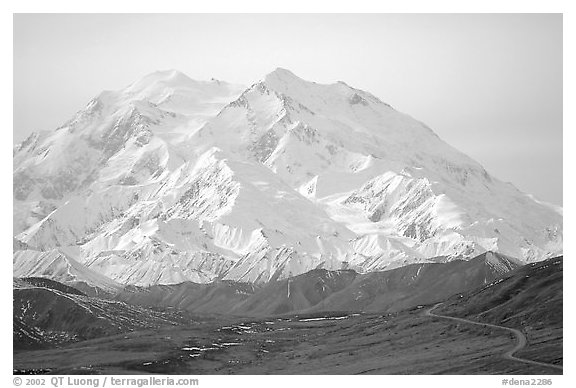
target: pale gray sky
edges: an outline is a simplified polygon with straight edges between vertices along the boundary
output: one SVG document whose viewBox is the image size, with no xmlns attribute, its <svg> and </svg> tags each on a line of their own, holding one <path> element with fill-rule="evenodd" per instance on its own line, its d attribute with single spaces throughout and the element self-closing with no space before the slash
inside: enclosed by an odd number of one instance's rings
<svg viewBox="0 0 576 388">
<path fill-rule="evenodd" d="M 103 89 L 118 89 L 155 70 L 177 69 L 196 79 L 214 78 L 250 85 L 277 67 L 284 67 L 305 79 L 327 84 L 341 79 L 352 86 L 369 91 L 394 107 L 429 125 L 441 138 L 480 162 L 492 174 L 545 201 L 562 206 L 562 14 L 340 14 L 276 15 L 109 14 L 20 14 L 14 16 L 14 142 L 22 141 L 31 131 L 57 128 Z"/>
</svg>

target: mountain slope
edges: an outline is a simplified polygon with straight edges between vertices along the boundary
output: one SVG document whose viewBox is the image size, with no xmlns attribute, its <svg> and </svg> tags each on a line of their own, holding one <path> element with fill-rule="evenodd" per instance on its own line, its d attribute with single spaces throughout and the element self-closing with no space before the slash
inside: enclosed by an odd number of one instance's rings
<svg viewBox="0 0 576 388">
<path fill-rule="evenodd" d="M 15 279 L 13 290 L 13 312 L 14 322 L 13 333 L 15 349 L 52 345 L 65 342 L 89 339 L 130 331 L 141 328 L 152 328 L 176 324 L 183 320 L 176 315 L 152 310 L 127 304 L 122 302 L 90 297 L 77 290 L 57 282 L 38 279 Z"/>
<path fill-rule="evenodd" d="M 352 269 L 361 273 L 385 270 L 416 263 L 432 263 L 436 257 L 468 259 L 490 250 L 531 262 L 562 253 L 562 211 L 540 202 L 489 175 L 478 163 L 442 141 L 427 126 L 395 110 L 372 95 L 341 82 L 325 85 L 302 80 L 287 70 L 278 69 L 248 88 L 217 81 L 195 81 L 176 71 L 156 72 L 121 90 L 103 92 L 57 131 L 34 134 L 14 149 L 14 237 L 28 254 L 16 253 L 18 262 L 30 269 L 50 251 L 65 252 L 68 258 L 117 283 L 143 286 L 186 282 L 207 283 L 220 279 L 261 284 L 322 268 L 329 270 Z"/>
<path fill-rule="evenodd" d="M 563 257 L 556 257 L 537 263 L 533 263 L 522 267 L 485 286 L 462 294 L 457 297 L 451 297 L 437 310 L 443 314 L 469 319 L 478 322 L 485 322 L 513 328 L 520 330 L 528 339 L 528 347 L 515 355 L 519 357 L 547 363 L 562 364 L 563 358 Z"/>
<path fill-rule="evenodd" d="M 446 263 L 435 263 L 415 264 L 387 271 L 359 274 L 351 270 L 328 271 L 324 269 L 316 269 L 288 279 L 273 281 L 261 286 L 254 286 L 248 283 L 218 282 L 207 284 L 185 283 L 174 285 L 128 288 L 116 295 L 116 299 L 145 306 L 165 307 L 169 306 L 197 313 L 208 313 L 263 317 L 308 312 L 351 312 L 392 312 L 443 300 L 457 293 L 472 290 L 495 280 L 521 266 L 517 260 L 493 253 L 486 253 L 468 261 L 458 260 Z"/>
<path fill-rule="evenodd" d="M 398 311 L 419 305 L 427 304 L 443 300 L 454 294 L 479 287 L 496 279 L 520 267 L 521 263 L 514 259 L 497 254 L 488 252 L 468 261 L 457 260 L 446 263 L 415 264 L 388 271 L 368 273 L 357 278 L 355 282 L 343 291 L 329 296 L 319 304 L 313 307 L 312 311 L 356 310 L 377 312 L 382 311 Z"/>
<path fill-rule="evenodd" d="M 538 328 L 562 324 L 563 308 L 563 257 L 557 257 L 537 263 L 526 265 L 481 288 L 465 293 L 461 297 L 448 300 L 439 310 L 456 316 L 476 319 L 481 321 L 514 326 L 529 326 L 533 328 Z M 514 311 L 514 315 L 509 314 Z"/>
</svg>

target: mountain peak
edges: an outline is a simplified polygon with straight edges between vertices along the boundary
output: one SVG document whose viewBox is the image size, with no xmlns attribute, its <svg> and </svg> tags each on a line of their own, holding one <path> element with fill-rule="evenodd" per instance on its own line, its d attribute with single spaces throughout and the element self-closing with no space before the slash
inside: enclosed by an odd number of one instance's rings
<svg viewBox="0 0 576 388">
<path fill-rule="evenodd" d="M 151 76 L 155 76 L 156 77 L 160 80 L 174 80 L 193 81 L 192 79 L 182 72 L 178 70 L 174 69 L 170 69 L 168 70 L 161 70 L 150 74 Z"/>
<path fill-rule="evenodd" d="M 267 76 L 287 77 L 291 77 L 298 78 L 293 72 L 285 68 L 279 67 L 277 67 L 274 71 L 270 72 Z"/>
<path fill-rule="evenodd" d="M 207 282 L 216 279 L 259 282 L 301 274 L 313 268 L 336 269 L 349 268 L 363 272 L 383 270 L 442 257 L 450 260 L 492 250 L 530 262 L 562 252 L 562 216 L 488 175 L 480 165 L 448 145 L 419 122 L 382 104 L 373 95 L 340 82 L 327 84 L 303 80 L 287 69 L 278 68 L 250 87 L 210 81 L 195 81 L 176 70 L 156 71 L 123 90 L 103 93 L 57 132 L 35 137 L 15 150 L 13 182 L 15 238 L 27 245 L 16 244 L 25 268 L 36 271 L 42 257 L 48 265 L 63 248 L 71 256 L 58 267 L 64 271 L 77 262 L 120 283 L 143 284 L 189 281 Z M 486 269 L 498 271 L 513 266 L 506 261 L 488 254 Z M 84 268 L 74 267 L 84 275 Z"/>
<path fill-rule="evenodd" d="M 266 84 L 287 83 L 302 83 L 307 82 L 297 76 L 289 70 L 284 68 L 279 67 L 270 73 L 266 75 L 265 80 Z"/>
<path fill-rule="evenodd" d="M 289 70 L 284 68 L 279 67 L 265 77 L 264 83 L 272 89 L 287 95 L 297 94 L 305 90 L 305 94 L 319 96 L 325 98 L 329 95 L 338 95 L 342 96 L 346 99 L 352 99 L 352 104 L 357 103 L 355 99 L 363 98 L 357 94 L 359 93 L 365 96 L 369 96 L 370 100 L 380 102 L 377 98 L 364 91 L 354 88 L 342 81 L 338 81 L 330 84 L 323 84 L 305 80 L 299 77 Z M 295 96 L 301 99 L 302 96 Z"/>
<path fill-rule="evenodd" d="M 156 71 L 145 76 L 130 85 L 127 89 L 128 91 L 133 92 L 141 91 L 147 88 L 157 85 L 184 86 L 198 83 L 197 82 L 178 70 L 170 69 L 172 70 L 166 70 Z"/>
</svg>

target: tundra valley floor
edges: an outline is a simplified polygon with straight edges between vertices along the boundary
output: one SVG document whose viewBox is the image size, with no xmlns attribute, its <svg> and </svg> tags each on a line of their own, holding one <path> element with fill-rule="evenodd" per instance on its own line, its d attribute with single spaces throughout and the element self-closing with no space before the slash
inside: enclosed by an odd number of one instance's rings
<svg viewBox="0 0 576 388">
<path fill-rule="evenodd" d="M 94 374 L 132 374 L 147 373 L 182 374 L 559 374 L 557 369 L 504 359 L 502 355 L 516 344 L 514 336 L 502 330 L 479 327 L 432 317 L 425 315 L 425 307 L 387 315 L 367 314 L 296 316 L 235 323 L 217 324 L 208 322 L 185 327 L 169 327 L 154 331 L 147 330 L 86 341 L 55 349 L 16 353 L 14 359 L 15 373 Z M 541 331 L 522 353 L 527 357 L 538 354 L 538 359 L 551 363 L 562 363 L 562 329 Z"/>
</svg>

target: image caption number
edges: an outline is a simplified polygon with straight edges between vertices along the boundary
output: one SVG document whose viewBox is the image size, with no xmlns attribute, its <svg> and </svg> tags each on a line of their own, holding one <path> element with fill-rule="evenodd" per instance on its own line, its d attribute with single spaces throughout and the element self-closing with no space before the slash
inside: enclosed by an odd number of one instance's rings
<svg viewBox="0 0 576 388">
<path fill-rule="evenodd" d="M 552 385 L 552 379 L 532 379 L 532 381 L 531 385 Z"/>
<path fill-rule="evenodd" d="M 25 379 L 25 385 L 28 386 L 41 386 L 45 385 L 45 380 L 41 378 L 36 378 L 28 379 L 29 378 Z"/>
</svg>

